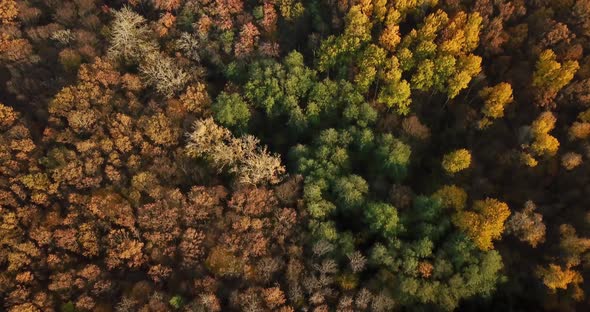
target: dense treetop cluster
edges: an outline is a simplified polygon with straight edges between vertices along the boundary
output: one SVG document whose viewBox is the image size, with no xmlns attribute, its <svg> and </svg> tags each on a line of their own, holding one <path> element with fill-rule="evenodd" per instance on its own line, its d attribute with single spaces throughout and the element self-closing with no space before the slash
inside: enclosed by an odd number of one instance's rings
<svg viewBox="0 0 590 312">
<path fill-rule="evenodd" d="M 590 97 L 590 0 L 0 0 L 0 312 L 84 312 L 241 311 L 245 312 L 528 311 L 586 311 L 590 302 Z"/>
</svg>

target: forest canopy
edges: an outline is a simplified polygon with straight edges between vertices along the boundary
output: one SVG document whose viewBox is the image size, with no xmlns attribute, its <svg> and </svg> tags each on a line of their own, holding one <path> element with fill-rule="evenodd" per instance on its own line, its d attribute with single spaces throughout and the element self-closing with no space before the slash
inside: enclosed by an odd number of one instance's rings
<svg viewBox="0 0 590 312">
<path fill-rule="evenodd" d="M 0 0 L 0 312 L 84 312 L 241 311 L 245 312 L 532 311 L 586 311 L 590 305 L 590 93 L 590 21 L 590 0 L 351 0 Z"/>
</svg>

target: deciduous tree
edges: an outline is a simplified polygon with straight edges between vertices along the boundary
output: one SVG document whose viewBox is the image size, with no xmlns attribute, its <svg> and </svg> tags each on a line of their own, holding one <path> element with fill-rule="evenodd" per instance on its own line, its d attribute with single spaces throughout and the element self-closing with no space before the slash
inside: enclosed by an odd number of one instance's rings
<svg viewBox="0 0 590 312">
<path fill-rule="evenodd" d="M 504 82 L 495 86 L 482 89 L 478 95 L 484 99 L 484 104 L 482 111 L 484 118 L 479 121 L 479 128 L 486 128 L 492 121 L 494 119 L 500 118 L 504 116 L 504 108 L 513 101 L 512 88 L 510 84 Z"/>
<path fill-rule="evenodd" d="M 543 222 L 543 215 L 539 213 L 535 212 L 537 206 L 530 200 L 525 203 L 524 209 L 512 215 L 506 224 L 507 233 L 516 235 L 520 240 L 528 243 L 534 248 L 539 244 L 545 241 L 546 226 Z"/>
<path fill-rule="evenodd" d="M 540 106 L 549 106 L 559 91 L 571 81 L 579 67 L 578 62 L 576 61 L 567 61 L 563 63 L 557 62 L 555 53 L 551 50 L 547 49 L 540 54 L 536 64 L 535 71 L 532 78 L 532 84 L 537 90 L 537 98 Z"/>
<path fill-rule="evenodd" d="M 510 211 L 507 204 L 492 198 L 474 201 L 472 209 L 458 212 L 453 220 L 454 224 L 468 235 L 481 250 L 488 250 L 492 249 L 493 245 L 492 241 L 500 238 L 504 230 L 504 224 L 510 214 Z"/>
<path fill-rule="evenodd" d="M 445 154 L 442 161 L 442 166 L 445 171 L 450 174 L 454 174 L 463 170 L 467 169 L 471 164 L 471 153 L 466 149 L 459 149 L 452 152 Z"/>
</svg>

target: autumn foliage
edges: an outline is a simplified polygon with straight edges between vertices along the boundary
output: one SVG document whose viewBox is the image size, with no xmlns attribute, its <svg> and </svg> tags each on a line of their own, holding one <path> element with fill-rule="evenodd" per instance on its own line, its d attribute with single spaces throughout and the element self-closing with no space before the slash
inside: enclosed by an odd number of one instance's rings
<svg viewBox="0 0 590 312">
<path fill-rule="evenodd" d="M 588 306 L 590 255 L 590 174 L 590 1 L 506 0 L 362 0 L 358 1 L 298 0 L 69 0 L 0 0 L 0 311 L 18 312 L 195 311 L 349 312 L 426 311 L 586 311 Z"/>
</svg>

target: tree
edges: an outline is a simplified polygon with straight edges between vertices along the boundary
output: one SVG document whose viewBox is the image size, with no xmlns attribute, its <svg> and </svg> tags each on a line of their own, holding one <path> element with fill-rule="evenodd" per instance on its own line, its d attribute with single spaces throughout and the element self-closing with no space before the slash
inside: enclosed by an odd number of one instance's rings
<svg viewBox="0 0 590 312">
<path fill-rule="evenodd" d="M 410 95 L 411 93 L 410 88 L 410 84 L 404 80 L 394 82 L 390 83 L 386 83 L 384 87 L 380 90 L 377 101 L 382 104 L 384 104 L 388 107 L 392 107 L 401 115 L 407 115 L 410 111 L 409 106 L 411 102 Z"/>
<path fill-rule="evenodd" d="M 385 172 L 386 175 L 398 180 L 404 178 L 406 174 L 408 164 L 410 163 L 411 150 L 410 146 L 406 144 L 402 141 L 394 137 L 390 134 L 385 134 L 379 138 L 379 143 L 376 152 L 377 162 Z"/>
<path fill-rule="evenodd" d="M 434 63 L 431 59 L 426 59 L 417 65 L 417 71 L 412 75 L 411 82 L 411 87 L 418 90 L 425 91 L 431 88 L 434 82 Z"/>
<path fill-rule="evenodd" d="M 529 145 L 525 145 L 525 148 L 530 148 L 531 152 L 536 156 L 552 156 L 556 154 L 560 145 L 559 140 L 547 133 L 555 128 L 556 119 L 552 112 L 544 112 L 540 114 L 538 118 L 534 120 L 531 126 L 532 141 Z"/>
<path fill-rule="evenodd" d="M 191 112 L 204 115 L 205 118 L 211 104 L 211 100 L 207 92 L 205 83 L 198 82 L 193 85 L 189 85 L 184 93 L 180 97 L 180 101 L 185 109 Z"/>
<path fill-rule="evenodd" d="M 386 26 L 381 35 L 379 39 L 380 44 L 386 49 L 391 52 L 394 52 L 396 47 L 401 41 L 401 37 L 399 31 L 399 26 L 397 25 L 390 25 Z"/>
<path fill-rule="evenodd" d="M 238 276 L 242 273 L 243 265 L 244 265 L 241 260 L 230 252 L 218 246 L 213 248 L 208 257 L 205 263 L 208 269 L 214 274 L 221 277 L 230 276 Z"/>
<path fill-rule="evenodd" d="M 6 24 L 10 23 L 15 19 L 18 14 L 18 11 L 16 3 L 14 0 L 6 0 L 1 2 L 0 3 L 0 21 L 2 24 Z"/>
<path fill-rule="evenodd" d="M 569 129 L 569 137 L 572 139 L 585 139 L 589 137 L 590 137 L 590 122 L 574 122 Z"/>
<path fill-rule="evenodd" d="M 371 39 L 371 30 L 372 26 L 369 17 L 362 12 L 360 5 L 353 5 L 347 13 L 345 20 L 346 25 L 343 34 L 337 37 L 332 35 L 322 42 L 320 47 L 318 63 L 318 67 L 319 71 L 323 72 L 333 68 L 337 68 L 345 66 L 351 61 L 353 57 L 365 43 Z"/>
<path fill-rule="evenodd" d="M 134 218 L 132 212 L 132 207 L 128 201 L 120 195 L 114 192 L 110 192 L 106 190 L 101 190 L 92 195 L 87 207 L 88 211 L 98 217 L 98 218 L 110 223 L 130 229 L 134 229 Z"/>
<path fill-rule="evenodd" d="M 125 61 L 136 62 L 147 55 L 150 55 L 157 51 L 157 46 L 151 35 L 151 31 L 146 24 L 146 19 L 140 15 L 134 12 L 129 7 L 125 7 L 118 11 L 114 11 L 114 19 L 111 26 L 110 43 L 108 52 L 111 57 Z"/>
<path fill-rule="evenodd" d="M 468 168 L 471 164 L 471 153 L 466 149 L 459 149 L 452 152 L 448 153 L 443 156 L 442 166 L 445 171 L 450 174 L 454 174 Z"/>
<path fill-rule="evenodd" d="M 579 166 L 583 163 L 582 156 L 580 154 L 572 152 L 568 152 L 562 156 L 561 161 L 562 166 L 567 170 L 572 170 L 575 168 Z"/>
<path fill-rule="evenodd" d="M 145 262 L 146 258 L 142 251 L 144 244 L 139 240 L 135 238 L 128 232 L 122 229 L 114 229 L 109 232 L 107 238 L 106 236 L 107 254 L 105 260 L 107 266 L 110 270 L 117 269 L 122 269 L 125 267 L 136 269 L 142 266 Z"/>
<path fill-rule="evenodd" d="M 392 206 L 385 203 L 380 203 L 372 202 L 368 204 L 364 213 L 366 221 L 371 231 L 385 238 L 390 242 L 393 242 L 399 229 L 399 220 L 398 213 L 395 207 Z"/>
<path fill-rule="evenodd" d="M 582 282 L 582 277 L 578 271 L 572 270 L 568 268 L 563 269 L 560 265 L 553 264 L 549 264 L 547 268 L 542 267 L 538 268 L 537 272 L 541 277 L 546 287 L 553 291 L 557 289 L 567 289 L 569 284 L 577 284 Z"/>
<path fill-rule="evenodd" d="M 204 250 L 203 241 L 206 237 L 205 233 L 204 233 L 193 228 L 189 228 L 181 235 L 181 241 L 179 245 L 179 250 L 182 257 L 182 265 L 188 267 L 192 267 L 198 263 L 201 259 L 205 252 Z"/>
<path fill-rule="evenodd" d="M 25 168 L 32 167 L 33 159 L 32 160 L 33 153 L 36 147 L 30 136 L 30 132 L 22 121 L 20 114 L 11 107 L 0 103 L 0 140 L 4 146 L 0 155 L 0 173 L 2 184 L 7 186 L 11 184 L 8 178 L 14 178 L 26 172 Z"/>
<path fill-rule="evenodd" d="M 181 1 L 179 0 L 154 0 L 154 5 L 156 8 L 160 10 L 173 11 L 179 8 Z"/>
<path fill-rule="evenodd" d="M 286 56 L 281 63 L 270 60 L 264 60 L 253 63 L 250 67 L 248 73 L 248 80 L 245 84 L 244 89 L 244 96 L 247 101 L 252 104 L 255 108 L 262 109 L 271 121 L 284 116 L 288 117 L 288 126 L 298 129 L 303 129 L 306 125 L 306 121 L 301 104 L 306 97 L 317 80 L 315 71 L 305 66 L 304 62 L 303 55 L 296 51 L 293 51 Z M 280 126 L 285 125 L 282 120 Z"/>
<path fill-rule="evenodd" d="M 263 296 L 266 304 L 270 309 L 276 308 L 286 303 L 286 299 L 284 294 L 279 287 L 272 287 L 270 288 L 265 288 L 263 291 Z"/>
<path fill-rule="evenodd" d="M 334 192 L 336 195 L 337 200 L 344 210 L 352 210 L 359 207 L 364 201 L 366 195 L 368 191 L 368 185 L 366 181 L 361 177 L 357 175 L 348 175 L 340 178 L 335 181 L 334 186 Z"/>
<path fill-rule="evenodd" d="M 260 34 L 257 28 L 252 23 L 248 23 L 243 25 L 240 34 L 238 42 L 237 41 L 235 45 L 234 52 L 237 58 L 244 58 L 251 54 L 254 49 L 257 42 Z"/>
<path fill-rule="evenodd" d="M 540 54 L 535 67 L 535 72 L 533 73 L 532 84 L 537 90 L 537 98 L 540 106 L 548 106 L 560 90 L 571 81 L 579 67 L 578 62 L 576 61 L 567 61 L 563 63 L 556 62 L 556 55 L 552 50 L 547 49 Z"/>
<path fill-rule="evenodd" d="M 477 48 L 479 41 L 479 32 L 481 28 L 482 17 L 476 12 L 471 14 L 467 14 L 460 10 L 450 21 L 449 25 L 442 31 L 442 36 L 440 46 L 441 51 L 447 53 L 456 55 L 460 53 L 469 53 Z"/>
<path fill-rule="evenodd" d="M 166 13 L 162 15 L 160 19 L 158 20 L 157 33 L 159 37 L 163 37 L 167 35 L 170 30 L 174 25 L 176 21 L 176 16 L 172 15 L 170 12 L 166 12 Z"/>
<path fill-rule="evenodd" d="M 511 213 L 507 204 L 492 198 L 487 199 L 474 201 L 472 210 L 466 211 L 460 211 L 453 217 L 453 223 L 468 235 L 480 249 L 485 251 L 493 248 L 492 240 L 500 238 L 504 228 L 504 224 Z"/>
<path fill-rule="evenodd" d="M 534 120 L 531 126 L 531 130 L 534 136 L 539 136 L 545 134 L 551 131 L 555 127 L 556 119 L 552 112 L 547 111 L 540 114 L 537 119 Z"/>
<path fill-rule="evenodd" d="M 374 44 L 370 44 L 364 49 L 360 52 L 358 64 L 358 72 L 355 77 L 354 80 L 361 93 L 367 93 L 369 88 L 375 80 L 377 76 L 378 69 L 380 69 L 385 61 L 386 57 L 386 50 L 383 49 Z"/>
<path fill-rule="evenodd" d="M 276 184 L 282 181 L 286 170 L 282 163 L 278 154 L 270 154 L 267 150 L 266 146 L 260 147 L 258 139 L 251 136 L 247 136 L 240 141 L 244 147 L 239 149 L 246 151 L 240 167 L 236 169 L 239 181 L 245 184 L 255 184 L 265 183 Z"/>
<path fill-rule="evenodd" d="M 215 120 L 223 126 L 234 130 L 238 133 L 242 133 L 246 131 L 250 117 L 250 111 L 247 104 L 239 94 L 222 92 L 217 97 L 211 108 L 214 114 Z"/>
<path fill-rule="evenodd" d="M 142 232 L 143 239 L 146 244 L 144 248 L 146 252 L 153 255 L 157 253 L 159 257 L 152 256 L 152 261 L 161 265 L 165 257 L 175 257 L 177 249 L 174 242 L 180 238 L 181 226 L 179 222 L 180 218 L 179 203 L 169 200 L 159 200 L 159 201 L 141 206 L 137 210 L 137 222 Z M 155 270 L 157 279 L 160 279 L 159 274 L 168 270 L 159 268 Z"/>
<path fill-rule="evenodd" d="M 465 208 L 467 200 L 467 195 L 466 191 L 462 188 L 455 185 L 445 185 L 433 194 L 433 198 L 439 199 L 443 207 L 447 208 L 451 208 L 457 211 L 463 210 Z"/>
<path fill-rule="evenodd" d="M 259 140 L 253 136 L 249 135 L 239 138 L 235 138 L 228 129 L 222 127 L 216 124 L 212 118 L 198 120 L 194 123 L 193 130 L 188 136 L 187 152 L 190 156 L 208 159 L 214 167 L 221 171 L 225 169 L 230 173 L 235 175 L 240 183 L 247 184 L 253 184 L 268 183 L 275 184 L 281 181 L 285 170 L 281 163 L 279 156 L 270 154 L 265 147 L 259 146 Z"/>
<path fill-rule="evenodd" d="M 264 3 L 263 8 L 262 6 L 263 11 L 262 13 L 263 15 L 261 23 L 264 29 L 267 33 L 274 33 L 276 30 L 278 17 L 277 13 L 273 4 L 269 3 Z"/>
<path fill-rule="evenodd" d="M 417 116 L 413 115 L 406 118 L 402 121 L 402 128 L 405 133 L 411 137 L 420 140 L 426 140 L 430 137 L 431 133 L 429 128 L 419 120 Z"/>
<path fill-rule="evenodd" d="M 411 95 L 410 85 L 407 81 L 402 79 L 402 71 L 398 59 L 394 56 L 385 60 L 383 73 L 381 74 L 384 85 L 379 92 L 377 99 L 378 103 L 387 105 L 387 107 L 394 108 L 399 115 L 406 115 L 410 111 L 409 106 L 411 103 L 410 95 Z"/>
<path fill-rule="evenodd" d="M 180 309 L 183 305 L 184 307 L 184 302 L 181 296 L 177 295 L 176 295 L 169 300 L 169 304 L 175 309 Z"/>
<path fill-rule="evenodd" d="M 304 8 L 302 3 L 298 1 L 290 0 L 281 0 L 279 3 L 279 7 L 281 14 L 281 16 L 285 18 L 287 21 L 291 21 L 296 19 L 302 15 L 303 15 L 305 9 Z"/>
<path fill-rule="evenodd" d="M 142 61 L 139 69 L 142 76 L 148 85 L 154 86 L 157 92 L 169 97 L 182 90 L 189 80 L 189 76 L 182 68 L 178 67 L 172 58 L 162 55 L 159 53 L 148 53 Z"/>
<path fill-rule="evenodd" d="M 520 240 L 528 243 L 534 248 L 539 244 L 545 241 L 546 226 L 543 222 L 543 215 L 535 212 L 536 205 L 530 200 L 525 203 L 524 209 L 512 215 L 506 224 L 506 230 L 508 234 L 513 234 L 519 238 Z"/>
<path fill-rule="evenodd" d="M 485 128 L 492 122 L 491 120 L 503 117 L 505 107 L 513 101 L 512 88 L 510 84 L 504 82 L 492 87 L 483 88 L 478 95 L 484 99 L 484 104 L 482 111 L 484 118 L 479 123 L 479 128 Z"/>
<path fill-rule="evenodd" d="M 458 95 L 460 91 L 466 88 L 473 77 L 477 76 L 481 71 L 481 57 L 471 54 L 463 57 L 459 57 L 457 64 L 457 70 L 451 77 L 448 82 L 447 93 L 449 98 L 452 99 Z"/>
<path fill-rule="evenodd" d="M 442 54 L 433 59 L 434 65 L 432 87 L 435 90 L 439 92 L 447 92 L 447 87 L 450 81 L 451 81 L 451 77 L 455 72 L 457 68 L 457 60 L 454 56 L 446 54 Z"/>
<path fill-rule="evenodd" d="M 582 262 L 583 256 L 590 248 L 590 238 L 582 237 L 578 236 L 576 229 L 571 225 L 567 224 L 563 224 L 559 226 L 560 235 L 560 239 L 559 246 L 562 253 L 562 261 L 567 264 L 568 267 L 573 267 L 578 265 Z"/>
<path fill-rule="evenodd" d="M 175 127 L 171 120 L 163 113 L 160 113 L 145 119 L 141 120 L 142 127 L 145 132 L 146 136 L 150 138 L 154 143 L 165 146 L 172 146 L 176 144 L 181 134 L 180 128 Z"/>
</svg>

